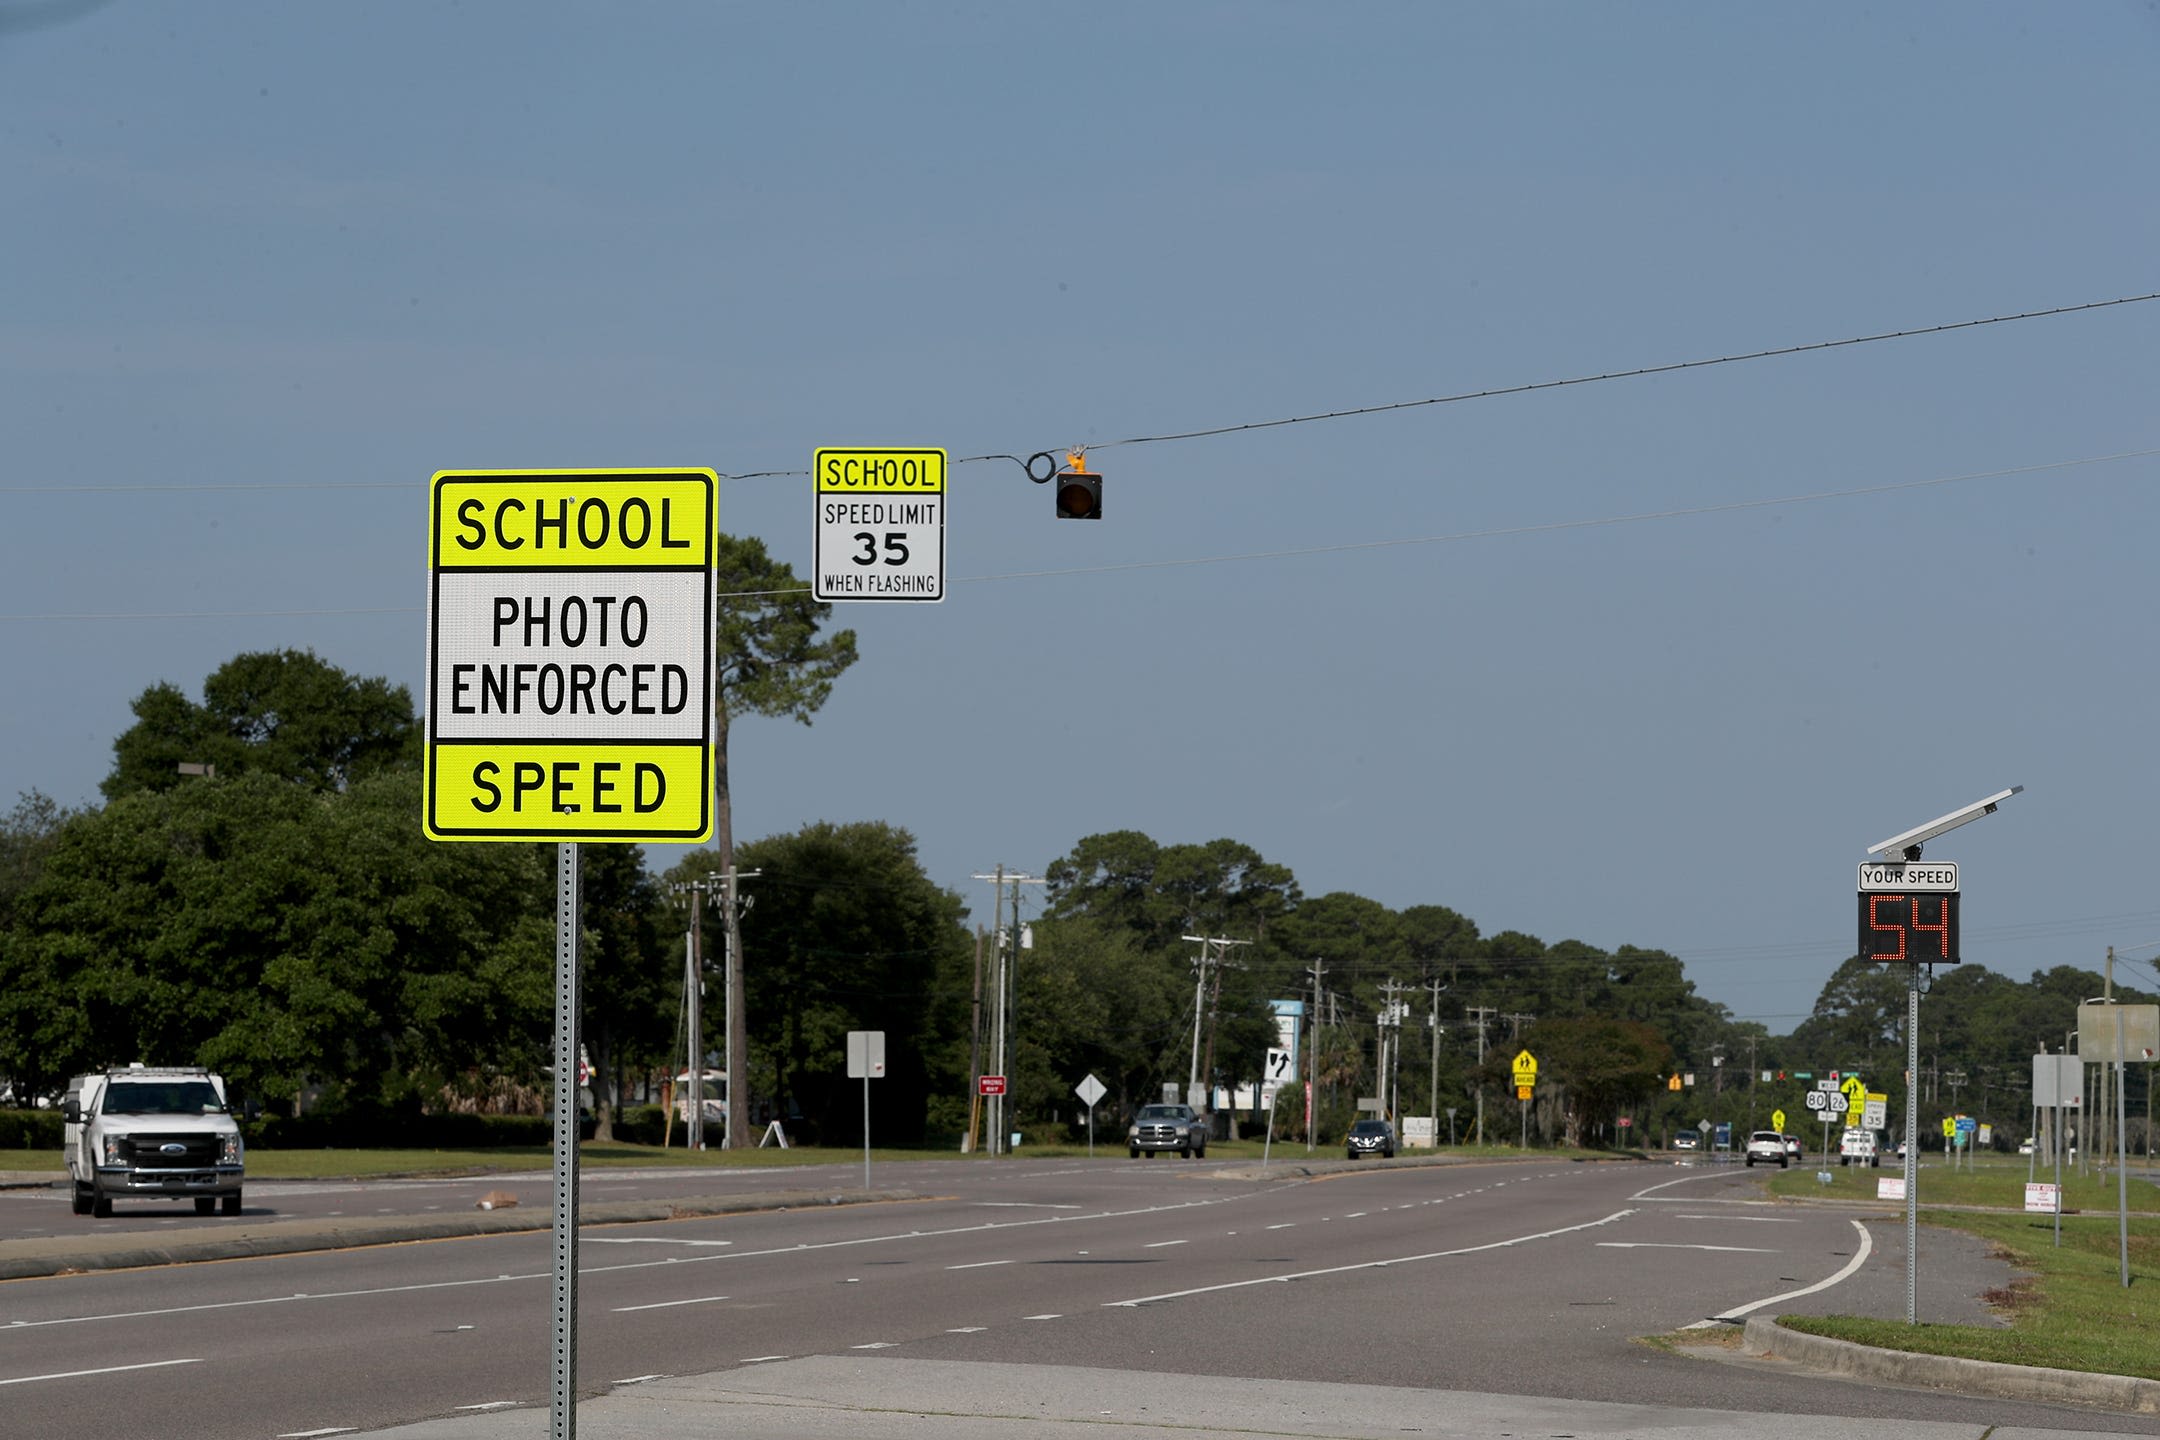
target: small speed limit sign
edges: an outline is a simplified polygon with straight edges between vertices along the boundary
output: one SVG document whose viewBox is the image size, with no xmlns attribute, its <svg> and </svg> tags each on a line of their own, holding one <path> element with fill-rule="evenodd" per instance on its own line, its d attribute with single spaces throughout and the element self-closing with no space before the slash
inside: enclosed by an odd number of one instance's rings
<svg viewBox="0 0 2160 1440">
<path fill-rule="evenodd" d="M 823 448 L 815 452 L 813 466 L 816 506 L 813 594 L 816 601 L 939 601 L 944 598 L 946 453 L 943 449 Z"/>
</svg>

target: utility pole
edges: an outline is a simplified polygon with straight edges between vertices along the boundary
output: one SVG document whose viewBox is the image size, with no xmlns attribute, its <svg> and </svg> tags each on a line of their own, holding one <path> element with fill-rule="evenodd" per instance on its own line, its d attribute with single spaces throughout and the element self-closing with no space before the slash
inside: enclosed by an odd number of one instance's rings
<svg viewBox="0 0 2160 1440">
<path fill-rule="evenodd" d="M 1429 1080 L 1429 1117 L 1433 1126 L 1433 1146 L 1438 1149 L 1438 1128 L 1440 1110 L 1437 1104 L 1437 1065 L 1441 1030 L 1438 1013 L 1439 997 L 1448 987 L 1437 980 L 1429 980 L 1424 987 L 1431 993 L 1431 1008 L 1429 1014 L 1429 1027 L 1431 1034 L 1431 1064 Z"/>
<path fill-rule="evenodd" d="M 724 985 L 725 999 L 726 1060 L 728 1087 L 724 1148 L 741 1148 L 748 1145 L 747 1114 L 747 1015 L 741 945 L 740 919 L 753 902 L 747 897 L 738 899 L 737 882 L 758 877 L 762 871 L 740 872 L 730 863 L 721 874 L 724 888 L 725 920 Z"/>
<path fill-rule="evenodd" d="M 1305 968 L 1312 978 L 1313 1000 L 1311 1023 L 1310 1057 L 1306 1079 L 1307 1098 L 1306 1137 L 1308 1155 L 1313 1152 L 1318 1115 L 1318 1077 L 1319 1071 L 1320 1009 L 1325 963 L 1323 959 L 1316 959 L 1312 965 Z"/>
<path fill-rule="evenodd" d="M 703 959 L 702 954 L 702 912 L 704 899 L 717 887 L 727 885 L 732 896 L 733 870 L 712 874 L 671 886 L 676 893 L 689 893 L 691 907 L 685 978 L 688 1042 L 687 1049 L 686 1144 L 689 1149 L 704 1149 L 707 1143 L 703 1123 L 703 1082 L 705 1069 L 702 1008 Z M 731 1059 L 727 1130 L 722 1139 L 723 1146 L 734 1143 L 737 1088 Z M 731 1039 L 729 1053 L 731 1057 L 736 1053 Z"/>
<path fill-rule="evenodd" d="M 972 1153 L 978 1145 L 978 1125 L 981 1097 L 979 1091 L 982 1021 L 983 928 L 977 923 L 975 939 L 969 1063 L 967 1084 L 968 1088 L 969 1122 L 963 1153 Z"/>
<path fill-rule="evenodd" d="M 1404 1007 L 1398 1008 L 1397 996 L 1410 987 L 1391 978 L 1382 983 L 1383 1001 L 1383 1032 L 1388 1038 L 1386 1053 L 1387 1068 L 1378 1077 L 1383 1113 L 1395 1123 L 1400 1124 L 1399 1085 L 1400 1053 L 1400 1024 Z"/>
<path fill-rule="evenodd" d="M 1182 935 L 1182 939 L 1200 944 L 1203 948 L 1195 963 L 1201 974 L 1195 1000 L 1195 1033 L 1192 1064 L 1188 1082 L 1188 1097 L 1204 1075 L 1206 1082 L 1206 1103 L 1198 1108 L 1208 1113 L 1212 1124 L 1215 1073 L 1214 1056 L 1215 1032 L 1222 970 L 1228 966 L 1227 949 L 1234 945 L 1250 945 L 1253 941 L 1221 936 Z M 1201 1064 L 1199 1037 L 1201 988 L 1206 986 L 1208 963 L 1211 952 L 1214 963 L 1214 982 L 1207 1004 L 1207 1038 L 1204 1070 Z"/>
<path fill-rule="evenodd" d="M 1478 1037 L 1478 1055 L 1479 1069 L 1476 1090 L 1476 1135 L 1479 1146 L 1484 1143 L 1483 1123 L 1484 1115 L 1484 1079 L 1482 1068 L 1485 1058 L 1485 1030 L 1489 1019 L 1499 1013 L 1492 1007 L 1466 1007 L 1466 1014 L 1474 1016 Z"/>
<path fill-rule="evenodd" d="M 1010 1153 L 1009 1107 L 1013 1080 L 1008 1062 L 1009 1023 L 1015 1008 L 1019 930 L 1019 884 L 1044 882 L 1043 878 L 1008 871 L 1000 863 L 992 874 L 977 873 L 971 878 L 994 883 L 994 912 L 992 932 L 994 982 L 993 1057 L 996 1073 L 1006 1077 L 1007 1094 L 990 1097 L 991 1155 Z M 1012 885 L 1012 924 L 1009 934 L 1002 926 L 1005 886 Z"/>
</svg>

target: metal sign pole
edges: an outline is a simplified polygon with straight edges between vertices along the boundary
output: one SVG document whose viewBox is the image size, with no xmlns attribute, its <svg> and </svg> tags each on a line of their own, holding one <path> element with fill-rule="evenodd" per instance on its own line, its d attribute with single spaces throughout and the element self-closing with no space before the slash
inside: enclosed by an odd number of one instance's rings
<svg viewBox="0 0 2160 1440">
<path fill-rule="evenodd" d="M 575 1440 L 576 1320 L 579 1103 L 579 856 L 576 842 L 558 844 L 553 1143 L 553 1367 L 551 1398 L 551 1440 Z"/>
<path fill-rule="evenodd" d="M 1918 1054 L 1917 1031 L 1921 981 L 1919 964 L 1908 965 L 1907 1048 L 1907 1108 L 1905 1118 L 1904 1173 L 1906 1197 L 1906 1324 L 1916 1324 L 1917 1271 L 1917 1194 L 1916 1177 L 1917 1155 L 1917 1066 Z"/>
</svg>

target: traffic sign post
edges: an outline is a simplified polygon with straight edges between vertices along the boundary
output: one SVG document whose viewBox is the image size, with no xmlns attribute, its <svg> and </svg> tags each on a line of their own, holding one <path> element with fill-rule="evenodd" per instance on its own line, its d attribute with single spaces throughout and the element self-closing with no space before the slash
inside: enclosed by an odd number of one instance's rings
<svg viewBox="0 0 2160 1440">
<path fill-rule="evenodd" d="M 1534 1092 L 1538 1066 L 1535 1057 L 1527 1049 L 1523 1049 L 1514 1057 L 1512 1068 L 1517 1094 L 1521 1119 L 1520 1147 L 1527 1151 L 1527 1117 L 1528 1103 Z"/>
<path fill-rule="evenodd" d="M 1862 958 L 1907 965 L 1905 1164 L 1906 1322 L 1917 1325 L 1917 1194 L 1918 1024 L 1923 965 L 1959 963 L 1959 879 L 1955 863 L 1922 862 L 1923 847 L 1942 835 L 1997 811 L 2000 804 L 2023 789 L 2013 786 L 1868 847 L 1867 853 L 1881 860 L 1861 863 L 1858 876 L 1859 954 Z"/>
<path fill-rule="evenodd" d="M 714 675 L 712 657 L 717 476 L 707 469 L 438 471 L 430 488 L 423 833 L 437 841 L 551 841 L 557 844 L 552 1147 L 553 1151 L 551 1433 L 567 1440 L 575 1431 L 577 1315 L 581 842 L 704 842 L 713 830 Z"/>
<path fill-rule="evenodd" d="M 1107 1091 L 1101 1081 L 1091 1072 L 1075 1088 L 1075 1092 L 1087 1108 L 1088 1154 L 1092 1159 L 1094 1144 L 1094 1107 Z"/>
<path fill-rule="evenodd" d="M 821 448 L 815 452 L 813 464 L 816 510 L 813 595 L 820 602 L 877 602 L 942 601 L 945 589 L 946 451 L 936 448 Z"/>
<path fill-rule="evenodd" d="M 863 1080 L 864 1158 L 864 1189 L 869 1190 L 871 1157 L 869 1081 L 873 1078 L 883 1078 L 886 1072 L 885 1035 L 883 1031 L 854 1031 L 847 1034 L 847 1076 Z"/>
</svg>

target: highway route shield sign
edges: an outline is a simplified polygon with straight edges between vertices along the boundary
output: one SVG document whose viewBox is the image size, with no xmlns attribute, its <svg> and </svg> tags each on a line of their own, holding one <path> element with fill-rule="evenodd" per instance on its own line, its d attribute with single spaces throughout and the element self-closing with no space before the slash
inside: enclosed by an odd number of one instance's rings
<svg viewBox="0 0 2160 1440">
<path fill-rule="evenodd" d="M 704 469 L 439 472 L 431 482 L 423 826 L 432 840 L 665 843 L 701 843 L 713 834 L 715 473 Z"/>
</svg>

